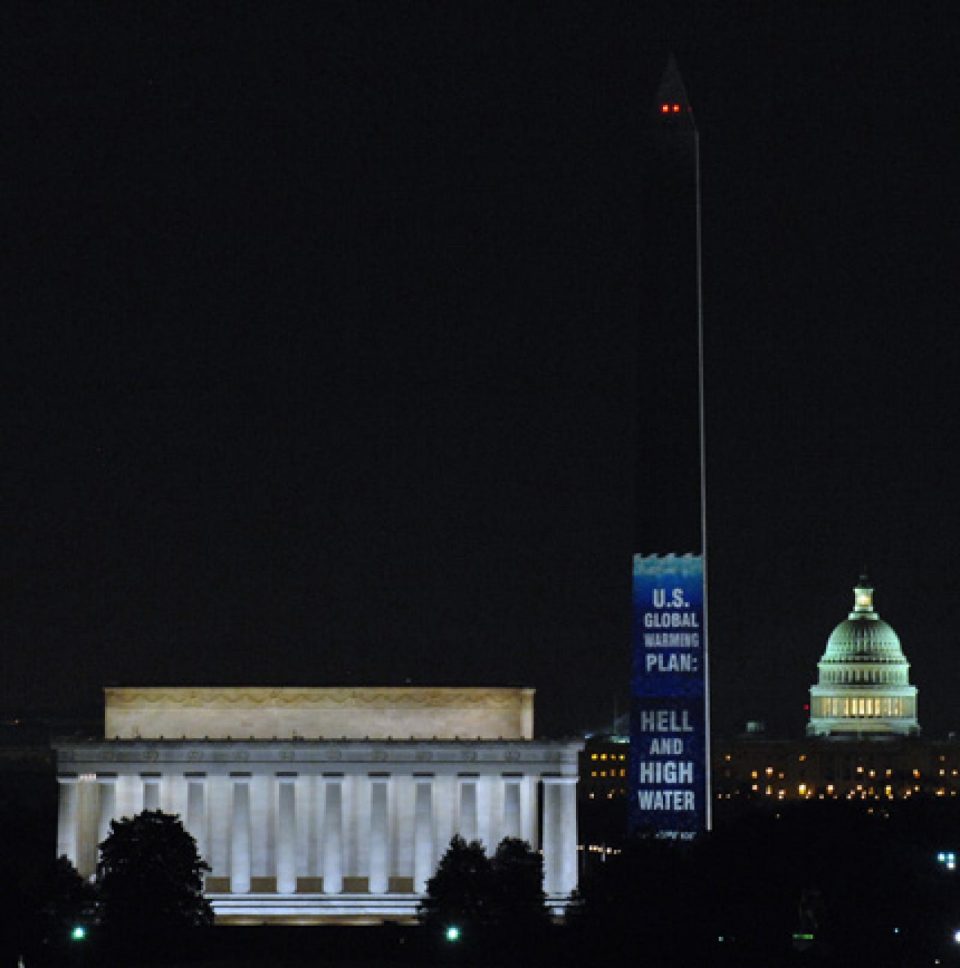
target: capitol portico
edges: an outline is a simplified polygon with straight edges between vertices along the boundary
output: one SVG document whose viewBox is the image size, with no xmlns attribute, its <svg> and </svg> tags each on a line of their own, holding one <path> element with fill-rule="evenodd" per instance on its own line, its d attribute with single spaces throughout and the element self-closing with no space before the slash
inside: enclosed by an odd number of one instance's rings
<svg viewBox="0 0 960 968">
<path fill-rule="evenodd" d="M 108 835 L 110 820 L 157 808 L 180 816 L 211 868 L 204 888 L 221 923 L 355 921 L 413 918 L 424 887 L 454 834 L 482 841 L 491 851 L 503 837 L 519 837 L 542 850 L 547 901 L 558 910 L 577 884 L 576 780 L 580 742 L 533 740 L 533 690 L 516 688 L 126 688 L 105 690 L 105 739 L 56 742 L 60 794 L 58 848 L 87 878 L 95 872 L 99 843 Z"/>
</svg>

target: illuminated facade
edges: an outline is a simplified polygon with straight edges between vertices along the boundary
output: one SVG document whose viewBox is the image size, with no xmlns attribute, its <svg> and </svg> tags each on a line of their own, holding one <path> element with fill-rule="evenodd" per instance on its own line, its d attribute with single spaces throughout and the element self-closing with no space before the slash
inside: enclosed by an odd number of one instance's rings
<svg viewBox="0 0 960 968">
<path fill-rule="evenodd" d="M 356 923 L 412 919 L 427 881 L 454 833 L 494 848 L 504 837 L 521 837 L 544 854 L 544 890 L 550 906 L 559 911 L 577 884 L 577 759 L 582 742 L 533 740 L 533 689 L 403 688 L 170 688 L 106 690 L 105 739 L 55 742 L 59 790 L 58 855 L 66 855 L 85 878 L 92 875 L 111 820 L 155 808 L 179 815 L 212 868 L 204 886 L 219 921 L 237 923 L 342 921 Z"/>
<path fill-rule="evenodd" d="M 855 738 L 838 741 L 814 737 L 798 740 L 773 739 L 752 735 L 717 742 L 713 765 L 715 808 L 721 816 L 735 815 L 741 808 L 787 801 L 819 799 L 881 801 L 909 799 L 916 797 L 956 798 L 960 793 L 960 741 L 954 737 L 938 740 L 892 734 L 885 737 Z"/>
<path fill-rule="evenodd" d="M 628 734 L 601 733 L 588 736 L 580 756 L 580 778 L 578 786 L 578 807 L 579 839 L 578 848 L 581 852 L 581 871 L 588 870 L 593 861 L 603 861 L 608 855 L 620 853 L 627 824 L 628 790 L 628 772 L 630 741 Z"/>
<path fill-rule="evenodd" d="M 824 737 L 855 734 L 908 736 L 920 733 L 917 718 L 917 689 L 908 682 L 909 664 L 903 654 L 898 636 L 888 624 L 880 619 L 873 605 L 873 589 L 864 575 L 854 590 L 854 610 L 830 634 L 825 653 L 818 664 L 819 682 L 810 688 L 810 721 L 807 727 L 807 735 Z"/>
</svg>

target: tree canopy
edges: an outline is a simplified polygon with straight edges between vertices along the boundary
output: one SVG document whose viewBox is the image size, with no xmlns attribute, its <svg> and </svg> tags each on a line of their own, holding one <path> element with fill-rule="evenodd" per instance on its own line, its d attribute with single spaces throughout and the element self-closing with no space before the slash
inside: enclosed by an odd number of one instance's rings
<svg viewBox="0 0 960 968">
<path fill-rule="evenodd" d="M 203 894 L 203 873 L 211 869 L 199 856 L 195 840 L 183 827 L 178 817 L 156 810 L 143 812 L 134 817 L 111 821 L 109 834 L 100 846 L 101 858 L 98 866 L 99 916 L 104 933 L 116 937 L 150 936 L 157 937 L 180 929 L 212 924 L 213 911 Z"/>
<path fill-rule="evenodd" d="M 457 834 L 451 840 L 447 850 L 441 859 L 433 877 L 428 880 L 424 897 L 420 909 L 422 922 L 427 926 L 444 927 L 455 922 L 460 928 L 475 929 L 490 922 L 491 915 L 491 897 L 492 875 L 490 861 L 481 842 L 475 840 L 467 842 Z"/>
<path fill-rule="evenodd" d="M 468 843 L 456 835 L 441 859 L 434 877 L 428 881 L 426 895 L 421 903 L 421 922 L 440 937 L 449 928 L 454 926 L 461 930 L 464 943 L 481 947 L 499 944 L 505 950 L 504 942 L 509 941 L 511 950 L 525 949 L 528 943 L 535 944 L 540 930 L 550 923 L 543 891 L 542 858 L 523 840 L 508 838 L 501 841 L 493 857 L 488 858 L 482 843 L 475 840 Z"/>
</svg>

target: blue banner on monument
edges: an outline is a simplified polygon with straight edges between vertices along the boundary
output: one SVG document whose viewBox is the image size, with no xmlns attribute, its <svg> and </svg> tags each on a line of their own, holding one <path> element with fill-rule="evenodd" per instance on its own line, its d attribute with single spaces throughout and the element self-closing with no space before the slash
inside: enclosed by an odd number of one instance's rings
<svg viewBox="0 0 960 968">
<path fill-rule="evenodd" d="M 631 694 L 630 831 L 669 838 L 689 839 L 707 827 L 709 811 L 707 773 L 707 730 L 705 669 L 706 649 L 703 565 L 699 555 L 634 556 L 633 599 L 633 669 Z"/>
</svg>

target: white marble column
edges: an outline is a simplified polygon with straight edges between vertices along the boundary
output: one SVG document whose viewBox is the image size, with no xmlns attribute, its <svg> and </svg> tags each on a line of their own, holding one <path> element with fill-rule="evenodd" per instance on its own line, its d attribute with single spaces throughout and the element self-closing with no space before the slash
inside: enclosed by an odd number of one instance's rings
<svg viewBox="0 0 960 968">
<path fill-rule="evenodd" d="M 154 811 L 160 809 L 160 777 L 156 774 L 141 774 L 141 778 L 143 782 L 143 811 Z"/>
<path fill-rule="evenodd" d="M 342 828 L 343 824 L 342 811 L 342 775 L 324 776 L 325 802 L 323 832 L 323 892 L 329 894 L 341 893 L 343 888 L 342 855 L 343 848 Z"/>
<path fill-rule="evenodd" d="M 541 835 L 538 806 L 539 798 L 539 780 L 536 775 L 524 774 L 521 780 L 520 790 L 521 804 L 521 837 L 535 850 L 539 850 L 541 846 Z"/>
<path fill-rule="evenodd" d="M 76 868 L 78 861 L 78 791 L 77 778 L 73 776 L 58 776 L 59 799 L 58 818 L 57 857 L 66 856 Z"/>
<path fill-rule="evenodd" d="M 99 854 L 97 837 L 99 817 L 98 785 L 94 774 L 84 774 L 79 777 L 77 788 L 77 869 L 83 878 L 90 878 L 95 874 Z"/>
<path fill-rule="evenodd" d="M 543 777 L 544 802 L 543 825 L 544 889 L 547 894 L 567 895 L 577 887 L 576 824 L 576 777 Z"/>
<path fill-rule="evenodd" d="M 462 838 L 468 842 L 476 840 L 478 836 L 477 817 L 477 780 L 474 776 L 460 778 L 459 823 L 458 832 Z"/>
<path fill-rule="evenodd" d="M 292 894 L 296 892 L 296 774 L 277 774 L 276 890 L 282 894 Z"/>
<path fill-rule="evenodd" d="M 230 889 L 232 893 L 249 893 L 251 884 L 251 829 L 250 806 L 250 774 L 232 774 L 233 792 L 230 857 Z"/>
<path fill-rule="evenodd" d="M 199 855 L 203 858 L 207 858 L 205 793 L 206 779 L 203 774 L 186 774 L 187 787 L 186 828 L 196 841 Z"/>
<path fill-rule="evenodd" d="M 434 874 L 433 809 L 433 776 L 415 776 L 414 828 L 414 891 L 419 894 L 425 893 L 427 880 Z"/>
<path fill-rule="evenodd" d="M 113 775 L 98 775 L 98 809 L 97 842 L 102 843 L 110 833 L 110 822 L 116 815 L 116 793 L 117 777 Z"/>
<path fill-rule="evenodd" d="M 476 836 L 485 846 L 488 856 L 492 856 L 497 844 L 497 837 L 498 831 L 492 828 L 492 786 L 495 779 L 487 774 L 477 777 L 476 786 L 476 812 L 477 816 L 476 827 Z"/>
<path fill-rule="evenodd" d="M 522 838 L 521 815 L 521 782 L 519 777 L 504 776 L 503 781 L 503 811 L 502 838 Z"/>
<path fill-rule="evenodd" d="M 368 889 L 371 894 L 387 894 L 388 885 L 388 778 L 381 775 L 370 775 L 370 828 L 369 851 L 369 872 Z"/>
</svg>

